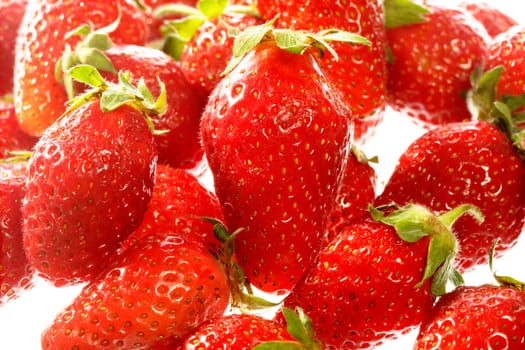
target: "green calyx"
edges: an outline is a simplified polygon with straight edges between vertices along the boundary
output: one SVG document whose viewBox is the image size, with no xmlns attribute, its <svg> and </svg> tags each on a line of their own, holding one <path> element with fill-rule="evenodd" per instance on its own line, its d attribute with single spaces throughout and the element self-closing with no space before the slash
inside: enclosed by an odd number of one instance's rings
<svg viewBox="0 0 525 350">
<path fill-rule="evenodd" d="M 112 111 L 124 105 L 129 105 L 140 111 L 145 115 L 150 127 L 154 133 L 160 133 L 163 131 L 155 132 L 151 120 L 147 117 L 155 115 L 161 115 L 166 111 L 167 105 L 167 95 L 165 86 L 162 81 L 158 80 L 161 90 L 159 95 L 156 99 L 150 91 L 141 77 L 136 86 L 130 82 L 130 72 L 119 72 L 119 79 L 118 83 L 107 82 L 100 74 L 96 68 L 90 65 L 85 65 L 77 65 L 69 69 L 68 73 L 73 79 L 92 87 L 84 93 L 76 96 L 68 101 L 68 108 L 66 112 L 76 108 L 89 101 L 96 98 L 100 99 L 101 110 L 104 112 Z"/>
<path fill-rule="evenodd" d="M 525 93 L 516 96 L 508 95 L 503 95 L 498 99 L 497 85 L 504 70 L 504 66 L 498 66 L 485 72 L 476 71 L 472 74 L 471 83 L 473 87 L 470 93 L 470 98 L 474 107 L 477 119 L 489 122 L 495 125 L 509 138 L 520 155 L 521 159 L 525 160 Z"/>
<path fill-rule="evenodd" d="M 425 15 L 429 13 L 429 9 L 420 4 L 415 3 L 413 0 L 384 0 L 383 7 L 384 5 L 385 23 L 386 28 L 392 28 L 425 22 L 427 21 Z"/>
<path fill-rule="evenodd" d="M 225 74 L 232 70 L 242 59 L 248 53 L 261 43 L 271 41 L 275 43 L 278 48 L 297 54 L 301 54 L 308 49 L 315 49 L 322 57 L 327 50 L 335 59 L 339 59 L 337 53 L 330 45 L 329 42 L 342 42 L 352 44 L 360 44 L 369 45 L 372 43 L 363 36 L 357 34 L 335 29 L 330 29 L 324 30 L 314 33 L 302 30 L 282 29 L 274 28 L 275 18 L 265 23 L 260 25 L 248 27 L 243 31 L 236 35 L 233 48 L 233 56 L 223 74 Z"/>
<path fill-rule="evenodd" d="M 448 281 L 456 285 L 463 284 L 462 276 L 451 266 L 458 251 L 458 242 L 452 230 L 452 226 L 459 217 L 467 213 L 471 215 L 478 221 L 483 221 L 483 216 L 477 207 L 467 204 L 459 206 L 441 215 L 437 216 L 424 206 L 416 204 L 408 204 L 400 209 L 396 205 L 394 210 L 387 215 L 380 209 L 370 206 L 369 209 L 374 220 L 394 227 L 400 238 L 409 243 L 414 243 L 425 237 L 430 238 L 427 256 L 427 261 L 422 279 L 416 284 L 416 288 L 420 288 L 427 279 L 432 278 L 431 287 L 431 292 L 437 296 L 445 294 Z"/>
<path fill-rule="evenodd" d="M 235 308 L 239 309 L 244 312 L 247 311 L 266 309 L 279 305 L 269 301 L 255 295 L 251 286 L 242 269 L 237 263 L 234 258 L 235 244 L 235 239 L 243 230 L 242 228 L 238 229 L 231 234 L 222 222 L 214 218 L 203 217 L 202 219 L 213 224 L 213 232 L 218 241 L 220 246 L 217 252 L 217 259 L 224 269 L 230 287 L 231 297 L 231 305 Z"/>
<path fill-rule="evenodd" d="M 490 250 L 489 255 L 489 267 L 491 271 L 493 276 L 500 286 L 509 286 L 518 290 L 525 292 L 525 282 L 518 280 L 513 277 L 509 276 L 498 275 L 493 267 L 493 263 L 495 252 L 497 246 L 498 240 L 496 239 L 493 243 Z"/>
<path fill-rule="evenodd" d="M 302 308 L 297 307 L 295 311 L 286 307 L 282 307 L 281 312 L 283 313 L 287 326 L 287 330 L 290 335 L 296 339 L 296 341 L 272 341 L 264 342 L 254 347 L 253 350 L 319 350 L 324 349 L 323 344 L 317 339 L 311 319 L 307 316 Z"/>
<path fill-rule="evenodd" d="M 90 65 L 100 70 L 114 73 L 118 73 L 110 60 L 107 56 L 103 53 L 114 45 L 108 35 L 116 30 L 120 22 L 120 11 L 117 19 L 107 26 L 95 30 L 89 25 L 85 24 L 78 27 L 71 31 L 66 35 L 66 39 L 75 36 L 80 36 L 81 40 L 76 46 L 74 50 L 67 44 L 61 57 L 57 62 L 55 66 L 55 76 L 57 80 L 63 83 L 69 99 L 73 98 L 77 94 L 74 84 L 74 80 L 68 73 L 71 68 L 80 64 Z"/>
<path fill-rule="evenodd" d="M 254 6 L 229 5 L 227 0 L 199 0 L 195 7 L 182 4 L 168 4 L 157 7 L 154 12 L 155 17 L 162 18 L 171 15 L 179 15 L 181 19 L 170 20 L 165 22 L 161 29 L 164 39 L 162 50 L 178 61 L 187 42 L 192 39 L 199 28 L 206 22 L 214 19 L 225 13 L 243 13 L 258 18 L 260 15 Z"/>
</svg>

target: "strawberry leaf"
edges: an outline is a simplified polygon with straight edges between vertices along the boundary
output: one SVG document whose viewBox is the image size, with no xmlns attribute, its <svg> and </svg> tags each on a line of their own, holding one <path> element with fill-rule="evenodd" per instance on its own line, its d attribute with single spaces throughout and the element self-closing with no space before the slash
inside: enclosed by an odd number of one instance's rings
<svg viewBox="0 0 525 350">
<path fill-rule="evenodd" d="M 74 79 L 78 81 L 88 85 L 92 87 L 99 88 L 105 86 L 106 83 L 104 79 L 96 68 L 90 65 L 78 65 L 71 68 L 68 72 Z"/>
<path fill-rule="evenodd" d="M 201 0 L 197 2 L 197 7 L 201 13 L 209 19 L 212 19 L 217 17 L 223 13 L 225 9 L 228 4 L 228 0 Z"/>
<path fill-rule="evenodd" d="M 385 0 L 384 2 L 385 24 L 386 28 L 393 28 L 401 26 L 426 22 L 427 20 L 425 14 L 429 13 L 429 9 L 411 0 Z"/>
</svg>

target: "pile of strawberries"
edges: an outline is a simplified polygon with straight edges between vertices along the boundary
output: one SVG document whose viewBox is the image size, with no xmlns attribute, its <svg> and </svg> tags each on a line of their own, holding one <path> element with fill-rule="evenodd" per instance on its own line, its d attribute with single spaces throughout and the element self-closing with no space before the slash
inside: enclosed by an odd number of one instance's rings
<svg viewBox="0 0 525 350">
<path fill-rule="evenodd" d="M 453 6 L 435 1 L 381 0 L 320 1 L 306 0 L 143 0 L 85 1 L 63 0 L 1 0 L 0 51 L 0 161 L 0 308 L 33 287 L 36 277 L 57 287 L 82 285 L 82 291 L 41 334 L 41 349 L 368 349 L 417 329 L 414 349 L 523 349 L 525 345 L 525 284 L 510 276 L 493 273 L 494 284 L 466 285 L 461 275 L 492 263 L 514 247 L 525 225 L 525 27 L 486 3 L 464 0 Z M 381 161 L 362 152 L 386 117 L 388 108 L 406 116 L 426 130 L 403 152 L 386 184 L 379 184 L 376 170 Z M 212 174 L 212 185 L 205 183 L 205 173 Z"/>
</svg>

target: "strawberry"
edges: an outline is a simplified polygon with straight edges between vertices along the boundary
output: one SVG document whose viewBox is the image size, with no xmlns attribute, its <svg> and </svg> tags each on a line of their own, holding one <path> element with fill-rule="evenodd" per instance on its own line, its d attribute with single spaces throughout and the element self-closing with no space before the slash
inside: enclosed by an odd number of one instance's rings
<svg viewBox="0 0 525 350">
<path fill-rule="evenodd" d="M 64 1 L 48 0 L 29 1 L 20 29 L 16 44 L 15 76 L 14 81 L 14 100 L 17 113 L 22 129 L 31 135 L 40 136 L 46 128 L 64 112 L 66 103 L 68 98 L 63 86 L 55 77 L 55 65 L 67 45 L 73 47 L 78 39 L 74 37 L 68 37 L 67 33 L 83 24 L 87 17 L 96 29 L 105 27 L 120 17 L 117 29 L 111 33 L 111 38 L 115 43 L 144 44 L 146 40 L 146 25 L 144 15 L 131 0 L 105 1 L 84 1 L 68 0 Z"/>
<path fill-rule="evenodd" d="M 376 200 L 375 205 L 387 204 L 393 202 L 401 205 L 408 203 L 419 203 L 428 207 L 437 212 L 443 212 L 461 203 L 469 203 L 478 207 L 486 218 L 482 225 L 468 217 L 459 218 L 454 227 L 461 248 L 456 260 L 457 267 L 462 271 L 466 271 L 486 262 L 487 252 L 495 239 L 500 238 L 497 253 L 498 257 L 514 245 L 523 228 L 525 220 L 524 206 L 525 166 L 509 139 L 492 124 L 484 121 L 469 121 L 442 125 L 427 132 L 413 142 L 401 156 L 383 191 Z"/>
<path fill-rule="evenodd" d="M 459 6 L 467 10 L 477 20 L 484 26 L 487 32 L 492 38 L 508 30 L 512 27 L 519 24 L 516 20 L 496 7 L 494 3 L 490 3 L 478 0 L 461 0 Z"/>
<path fill-rule="evenodd" d="M 2 22 L 0 24 L 0 62 L 2 62 L 2 66 L 0 70 L 0 96 L 13 93 L 13 86 L 15 54 L 16 34 L 19 28 L 26 9 L 27 0 L 2 0 L 0 3 L 0 18 L 2 18 Z"/>
<path fill-rule="evenodd" d="M 344 226 L 364 215 L 368 215 L 368 205 L 373 202 L 376 196 L 377 178 L 377 174 L 369 162 L 376 162 L 376 159 L 367 160 L 365 155 L 354 146 L 348 156 L 346 165 L 343 177 L 335 203 L 330 214 L 329 226 L 326 234 L 324 238 L 325 243 L 329 243 L 338 233 Z"/>
<path fill-rule="evenodd" d="M 70 305 L 57 315 L 55 319 L 42 335 L 42 349 L 149 349 L 157 342 L 175 342 L 207 319 L 216 318 L 223 314 L 228 306 L 229 292 L 226 280 L 221 267 L 211 254 L 200 245 L 186 240 L 177 233 L 158 231 L 134 241 L 126 250 L 115 258 L 107 271 L 100 276 L 98 280 L 86 286 Z"/>
<path fill-rule="evenodd" d="M 457 248 L 457 243 L 450 228 L 457 217 L 467 212 L 479 216 L 478 212 L 470 206 L 460 206 L 446 214 L 438 217 L 422 206 L 410 205 L 395 210 L 387 215 L 378 209 L 371 208 L 372 216 L 361 217 L 343 228 L 337 237 L 322 249 L 315 264 L 284 300 L 284 305 L 290 308 L 301 307 L 311 318 L 318 337 L 328 348 L 341 349 L 359 349 L 370 348 L 417 327 L 431 310 L 436 295 L 444 294 L 448 278 L 456 282 L 457 275 L 449 267 Z M 278 313 L 277 320 L 281 322 L 282 316 Z"/>
<path fill-rule="evenodd" d="M 410 21 L 406 25 L 402 17 L 399 21 L 388 20 L 387 42 L 391 59 L 388 64 L 388 75 L 387 96 L 389 106 L 398 111 L 407 114 L 415 121 L 423 126 L 429 127 L 445 123 L 470 120 L 471 115 L 466 102 L 466 95 L 471 88 L 470 76 L 477 69 L 483 69 L 486 60 L 488 35 L 482 25 L 466 11 L 456 7 L 427 3 L 423 11 L 423 20 L 416 23 Z M 386 11 L 387 18 L 396 14 L 394 10 Z M 402 8 L 394 8 L 401 12 Z"/>
<path fill-rule="evenodd" d="M 23 248 L 22 237 L 22 224 L 21 203 L 25 192 L 27 175 L 26 168 L 26 162 L 19 162 L 5 163 L 0 163 L 0 206 L 2 209 L 0 216 L 0 245 L 0 306 L 4 303 L 14 298 L 18 297 L 21 292 L 31 287 L 31 279 L 33 274 L 33 270 L 28 262 Z"/>
<path fill-rule="evenodd" d="M 218 248 L 218 240 L 214 237 L 212 224 L 202 219 L 204 217 L 223 220 L 222 212 L 219 201 L 215 195 L 203 187 L 194 176 L 182 169 L 159 164 L 157 164 L 155 181 L 152 197 L 147 210 L 140 225 L 127 242 L 128 244 L 134 240 L 138 240 L 156 232 L 175 232 L 189 241 L 198 242 L 212 252 L 216 252 Z"/>
<path fill-rule="evenodd" d="M 11 156 L 10 152 L 17 151 L 31 150 L 38 139 L 27 134 L 21 130 L 16 116 L 14 104 L 12 102 L 4 101 L 0 101 L 0 158 L 8 158 Z"/>
<path fill-rule="evenodd" d="M 372 135 L 377 125 L 383 120 L 386 96 L 387 75 L 386 58 L 386 34 L 384 20 L 383 1 L 377 0 L 354 0 L 347 2 L 321 1 L 302 0 L 298 1 L 280 0 L 259 0 L 254 2 L 260 12 L 263 19 L 268 20 L 278 15 L 275 26 L 316 32 L 321 30 L 338 29 L 358 34 L 368 39 L 372 45 L 348 45 L 336 42 L 331 45 L 338 54 L 337 58 L 329 54 L 324 56 L 320 63 L 334 83 L 343 95 L 343 99 L 351 108 L 355 118 L 355 136 L 356 142 L 364 143 L 368 137 Z"/>
<path fill-rule="evenodd" d="M 298 281 L 316 256 L 326 227 L 328 214 L 335 200 L 350 142 L 351 130 L 351 111 L 343 102 L 319 67 L 309 48 L 308 35 L 302 32 L 295 32 L 298 42 L 285 42 L 292 36 L 288 30 L 273 29 L 270 23 L 249 28 L 237 36 L 234 52 L 242 46 L 248 50 L 233 59 L 227 73 L 211 94 L 201 119 L 201 133 L 206 156 L 212 173 L 216 192 L 224 212 L 226 226 L 231 230 L 243 229 L 235 239 L 238 260 L 249 281 L 262 290 L 268 292 L 287 291 Z M 301 54 L 289 52 L 277 46 L 278 42 L 287 44 Z"/>
<path fill-rule="evenodd" d="M 46 130 L 35 146 L 28 163 L 28 177 L 26 194 L 22 206 L 24 222 L 24 246 L 30 262 L 41 275 L 56 285 L 87 281 L 97 275 L 107 262 L 108 258 L 124 239 L 137 228 L 141 221 L 152 194 L 157 155 L 152 133 L 144 115 L 156 113 L 162 110 L 162 103 L 165 99 L 165 90 L 156 102 L 143 85 L 133 89 L 125 73 L 121 73 L 121 85 L 106 83 L 91 66 L 79 66 L 74 67 L 71 74 L 79 79 L 85 76 L 89 79 L 82 81 L 93 84 L 94 88 L 72 101 L 68 111 L 56 122 Z"/>
</svg>

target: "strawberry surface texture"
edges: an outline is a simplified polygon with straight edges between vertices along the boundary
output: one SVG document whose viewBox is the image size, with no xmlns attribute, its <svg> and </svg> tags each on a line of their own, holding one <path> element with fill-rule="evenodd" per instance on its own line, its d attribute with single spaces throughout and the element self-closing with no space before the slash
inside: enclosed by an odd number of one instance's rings
<svg viewBox="0 0 525 350">
<path fill-rule="evenodd" d="M 0 0 L 0 217 L 0 348 L 36 350 L 364 350 L 461 350 L 525 350 L 525 15 L 514 0 L 22 0 Z"/>
</svg>

